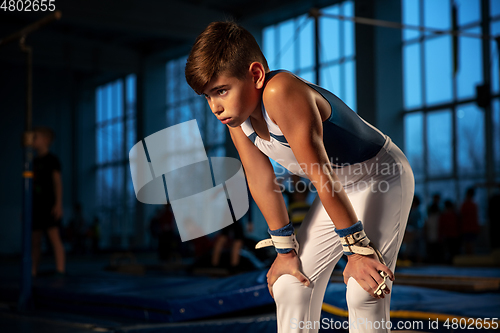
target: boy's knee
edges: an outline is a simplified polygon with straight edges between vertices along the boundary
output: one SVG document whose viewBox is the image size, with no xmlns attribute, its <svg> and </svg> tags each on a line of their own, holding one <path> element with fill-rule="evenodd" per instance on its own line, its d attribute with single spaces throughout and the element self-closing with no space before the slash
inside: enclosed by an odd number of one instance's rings
<svg viewBox="0 0 500 333">
<path fill-rule="evenodd" d="M 308 304 L 312 290 L 311 285 L 308 287 L 304 286 L 297 278 L 292 275 L 288 274 L 284 274 L 277 279 L 273 286 L 273 291 L 274 299 L 277 304 L 290 305 L 297 305 Z"/>
<path fill-rule="evenodd" d="M 354 278 L 350 277 L 348 281 L 347 288 L 346 298 L 347 302 L 349 308 L 356 309 L 361 309 L 365 307 L 378 302 L 379 300 L 375 298 L 362 288 Z"/>
</svg>

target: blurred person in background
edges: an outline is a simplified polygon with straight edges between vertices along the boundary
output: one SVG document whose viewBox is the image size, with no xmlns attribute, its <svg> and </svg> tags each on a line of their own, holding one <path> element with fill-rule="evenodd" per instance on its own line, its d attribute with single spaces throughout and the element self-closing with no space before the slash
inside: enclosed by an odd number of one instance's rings
<svg viewBox="0 0 500 333">
<path fill-rule="evenodd" d="M 474 201 L 475 191 L 473 187 L 467 188 L 465 199 L 461 206 L 460 212 L 461 220 L 461 238 L 463 242 L 465 249 L 465 254 L 474 254 L 474 243 L 479 233 L 480 229 L 479 225 L 478 206 Z"/>
<path fill-rule="evenodd" d="M 60 230 L 62 223 L 63 210 L 62 195 L 63 187 L 61 173 L 61 164 L 57 156 L 50 151 L 50 147 L 54 140 L 55 136 L 53 130 L 47 127 L 37 127 L 33 129 L 34 134 L 33 147 L 37 154 L 33 161 L 33 170 L 34 174 L 33 185 L 33 201 L 32 205 L 33 209 L 32 232 L 32 275 L 37 276 L 41 253 L 42 237 L 45 232 L 51 243 L 55 258 L 56 264 L 56 274 L 61 275 L 65 275 L 65 251 L 60 234 Z"/>
<path fill-rule="evenodd" d="M 423 245 L 422 245 L 424 233 L 422 227 L 423 223 L 423 215 L 420 208 L 421 202 L 419 195 L 414 195 L 414 197 L 409 215 L 405 236 L 403 240 L 402 251 L 402 259 L 409 260 L 413 262 L 419 262 L 419 263 L 423 261 Z"/>
<path fill-rule="evenodd" d="M 441 208 L 440 203 L 441 197 L 439 193 L 434 193 L 432 201 L 427 210 L 427 218 L 425 222 L 425 230 L 426 250 L 425 248 L 426 256 L 426 261 L 429 263 L 440 263 L 442 256 L 442 245 L 439 240 L 439 220 L 441 213 Z"/>
<path fill-rule="evenodd" d="M 456 211 L 454 203 L 450 200 L 446 200 L 444 203 L 445 209 L 442 213 L 440 217 L 439 223 L 440 233 L 440 238 L 443 244 L 444 249 L 443 255 L 444 261 L 448 264 L 453 264 L 453 257 L 459 254 L 461 246 L 460 240 L 459 217 Z"/>
</svg>

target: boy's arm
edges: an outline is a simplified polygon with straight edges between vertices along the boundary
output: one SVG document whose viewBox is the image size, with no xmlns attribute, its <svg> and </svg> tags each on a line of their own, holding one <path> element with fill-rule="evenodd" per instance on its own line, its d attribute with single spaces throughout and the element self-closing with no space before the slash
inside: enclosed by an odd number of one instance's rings
<svg viewBox="0 0 500 333">
<path fill-rule="evenodd" d="M 314 95 L 305 83 L 290 75 L 282 75 L 278 74 L 269 81 L 263 95 L 263 99 L 268 111 L 279 127 L 286 138 L 299 164 L 313 184 L 326 211 L 333 222 L 337 230 L 351 227 L 358 221 L 356 213 L 338 177 L 330 164 L 323 142 L 323 129 L 321 116 Z M 353 277 L 361 286 L 365 290 L 376 298 L 385 296 L 376 294 L 384 281 L 378 271 L 383 271 L 394 281 L 394 275 L 387 267 L 378 260 L 375 254 L 368 256 L 355 253 L 348 255 L 348 263 L 344 271 L 344 280 L 347 284 L 349 277 Z M 385 285 L 385 293 L 390 291 Z"/>
<path fill-rule="evenodd" d="M 246 136 L 240 127 L 232 128 L 228 126 L 231 137 L 240 157 L 251 194 L 254 200 L 261 211 L 270 229 L 275 230 L 283 227 L 289 223 L 287 211 L 285 203 L 276 179 L 272 165 L 269 160 Z"/>
<path fill-rule="evenodd" d="M 63 190 L 61 172 L 57 170 L 53 170 L 53 180 L 55 195 L 56 202 L 54 207 L 56 218 L 58 218 L 62 217 L 62 194 Z"/>
<path fill-rule="evenodd" d="M 276 179 L 272 165 L 267 156 L 262 153 L 246 136 L 240 127 L 232 128 L 228 126 L 231 137 L 237 149 L 244 168 L 251 195 L 264 216 L 268 225 L 270 230 L 275 230 L 284 227 L 289 223 L 288 214 L 284 200 Z M 300 270 L 300 261 L 296 252 L 293 250 L 287 253 L 278 253 L 274 262 L 267 274 L 268 290 L 273 298 L 273 288 L 274 283 L 281 275 L 288 274 L 295 276 L 300 282 L 307 286 L 310 283 Z"/>
<path fill-rule="evenodd" d="M 323 129 L 321 117 L 313 94 L 306 84 L 291 76 L 278 74 L 269 81 L 263 95 L 266 108 L 278 125 L 286 138 L 299 164 L 315 187 L 322 203 L 337 229 L 342 229 L 350 227 L 358 221 L 355 211 L 338 177 L 331 166 L 323 142 Z"/>
</svg>

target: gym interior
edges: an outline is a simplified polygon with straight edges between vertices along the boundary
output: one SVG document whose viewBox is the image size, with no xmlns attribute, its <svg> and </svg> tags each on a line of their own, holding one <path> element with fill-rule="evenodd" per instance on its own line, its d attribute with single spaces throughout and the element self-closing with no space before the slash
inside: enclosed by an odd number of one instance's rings
<svg viewBox="0 0 500 333">
<path fill-rule="evenodd" d="M 187 56 L 198 34 L 212 21 L 234 20 L 251 32 L 261 47 L 271 70 L 285 69 L 334 93 L 362 118 L 388 135 L 407 157 L 415 175 L 415 195 L 398 259 L 391 305 L 392 331 L 451 332 L 497 328 L 500 305 L 500 170 L 500 0 L 221 0 L 109 1 L 0 0 L 0 134 L 6 150 L 0 168 L 0 332 L 58 332 L 276 332 L 275 304 L 267 289 L 266 274 L 276 255 L 273 248 L 255 250 L 255 243 L 268 237 L 266 221 L 249 193 L 246 213 L 234 222 L 239 231 L 217 231 L 183 242 L 170 204 L 140 201 L 133 180 L 131 148 L 169 127 L 195 120 L 207 158 L 223 157 L 240 158 L 226 127 L 213 115 L 205 99 L 194 92 L 186 82 L 184 72 Z M 52 139 L 48 148 L 57 158 L 62 190 L 58 236 L 42 233 L 35 244 L 32 229 L 33 162 L 38 153 L 32 146 L 33 133 L 48 133 Z M 346 332 L 347 308 L 342 272 L 346 262 L 342 259 L 334 270 L 324 298 L 320 332 Z M 316 194 L 307 179 L 293 176 L 271 159 L 280 181 L 290 218 L 300 222 Z M 39 247 L 38 259 L 33 258 L 33 247 Z M 32 269 L 33 259 L 39 264 L 35 275 Z"/>
</svg>

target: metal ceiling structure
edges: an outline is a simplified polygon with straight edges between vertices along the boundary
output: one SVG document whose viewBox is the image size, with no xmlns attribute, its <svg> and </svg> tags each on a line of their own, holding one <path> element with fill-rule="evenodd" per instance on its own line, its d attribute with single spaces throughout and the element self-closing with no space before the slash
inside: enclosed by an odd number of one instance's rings
<svg viewBox="0 0 500 333">
<path fill-rule="evenodd" d="M 154 56 L 167 60 L 187 53 L 195 38 L 210 22 L 218 20 L 235 19 L 253 32 L 259 31 L 262 27 L 308 12 L 310 8 L 326 6 L 340 1 L 337 0 L 306 1 L 296 0 L 238 0 L 226 1 L 204 0 L 145 0 L 141 1 L 133 0 L 107 1 L 95 0 L 56 1 L 56 9 L 62 12 L 62 18 L 45 29 L 30 36 L 26 43 L 32 45 L 35 51 L 34 58 L 34 65 L 56 69 L 67 69 L 84 74 L 112 71 L 127 71 L 139 61 Z M 49 13 L 45 12 L 11 12 L 1 10 L 0 15 L 0 38 L 7 36 L 38 20 Z M 0 54 L 0 59 L 4 65 L 24 65 L 24 59 L 20 56 L 18 47 L 14 46 L 5 47 Z"/>
</svg>

